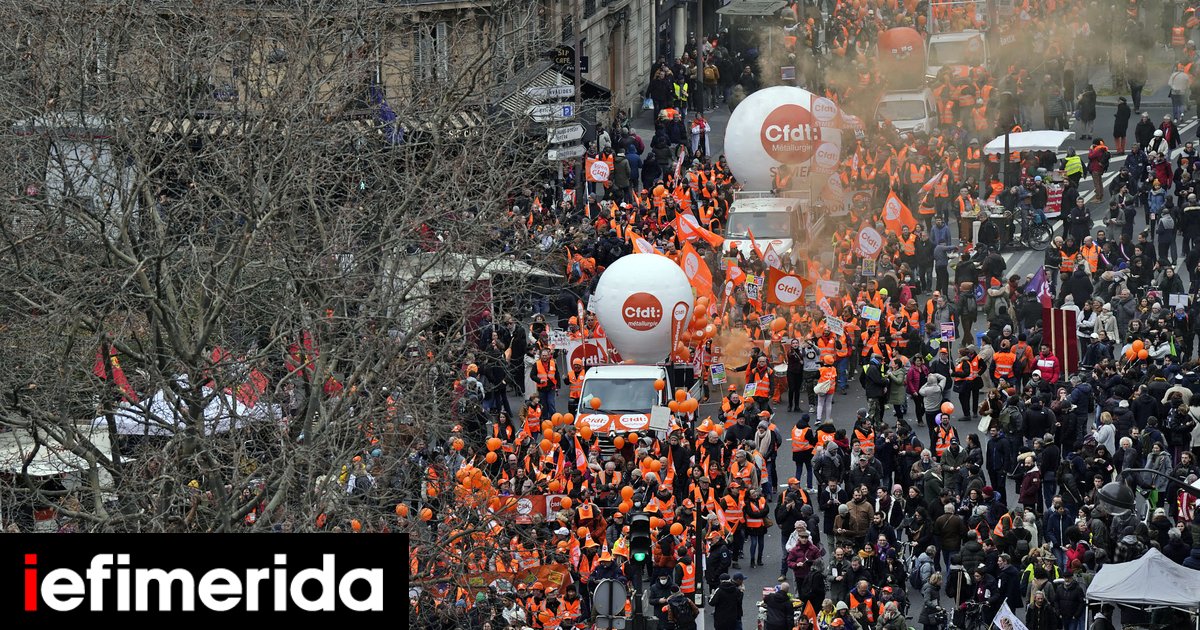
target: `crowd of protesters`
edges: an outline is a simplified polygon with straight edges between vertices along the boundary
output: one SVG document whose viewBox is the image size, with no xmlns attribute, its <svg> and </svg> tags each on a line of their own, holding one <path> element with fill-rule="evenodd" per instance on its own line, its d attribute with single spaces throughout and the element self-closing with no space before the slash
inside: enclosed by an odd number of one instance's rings
<svg viewBox="0 0 1200 630">
<path fill-rule="evenodd" d="M 702 112 L 688 110 L 689 94 L 723 106 L 759 88 L 768 50 L 736 46 L 725 31 L 655 68 L 649 82 L 656 132 L 647 140 L 623 124 L 599 131 L 587 157 L 610 162 L 610 181 L 588 183 L 586 199 L 553 201 L 544 189 L 514 194 L 510 230 L 564 256 L 564 284 L 534 291 L 532 325 L 510 314 L 477 325 L 456 388 L 456 437 L 414 452 L 409 462 L 424 500 L 397 506 L 398 518 L 414 532 L 414 575 L 427 576 L 411 604 L 414 628 L 579 628 L 590 624 L 593 585 L 610 578 L 634 587 L 662 627 L 689 630 L 707 613 L 718 630 L 740 629 L 748 607 L 745 572 L 763 565 L 768 544 L 779 548 L 777 587 L 759 603 L 764 629 L 986 627 L 1005 605 L 1034 630 L 1111 627 L 1114 609 L 1086 606 L 1086 586 L 1103 564 L 1135 560 L 1152 547 L 1188 568 L 1200 569 L 1200 521 L 1185 485 L 1200 477 L 1200 378 L 1194 340 L 1200 332 L 1200 186 L 1193 180 L 1197 153 L 1176 127 L 1186 102 L 1156 123 L 1140 110 L 1147 52 L 1170 42 L 1176 23 L 1190 30 L 1191 9 L 1159 24 L 1134 1 L 1110 10 L 1082 2 L 1028 3 L 996 27 L 1032 47 L 1040 64 L 940 75 L 934 92 L 944 108 L 934 132 L 902 135 L 887 126 L 865 125 L 845 147 L 839 172 L 846 190 L 866 190 L 809 253 L 790 257 L 726 247 L 720 235 L 739 185 L 722 158 L 707 154 L 709 126 Z M 720 358 L 734 385 L 710 387 L 698 410 L 672 413 L 670 431 L 600 435 L 577 423 L 582 365 L 559 365 L 550 330 L 563 329 L 571 340 L 604 336 L 603 327 L 583 306 L 605 268 L 629 253 L 653 251 L 678 260 L 684 247 L 694 247 L 715 271 L 709 316 L 723 345 L 745 347 L 745 353 L 715 358 L 711 344 L 692 347 L 702 378 Z M 799 67 L 798 82 L 854 111 L 888 86 L 870 71 L 874 39 L 888 26 L 928 27 L 927 14 L 953 30 L 984 26 L 970 10 L 870 3 L 789 4 L 779 46 Z M 1088 155 L 1042 153 L 984 156 L 979 148 L 998 133 L 1018 127 L 1061 128 L 1070 110 L 1090 138 L 1096 98 L 1087 73 L 1102 64 L 1129 86 L 1133 109 L 1121 97 L 1112 150 L 1097 136 Z M 1053 179 L 1061 180 L 1061 232 L 1046 249 L 1043 271 L 1026 277 L 1010 273 L 1001 251 L 1012 235 L 982 211 L 977 229 L 962 219 L 989 205 L 1045 222 Z M 786 309 L 748 293 L 746 286 L 771 268 L 804 276 L 821 289 L 815 302 Z M 1077 364 L 1068 366 L 1041 327 L 1045 304 L 1076 312 Z M 654 552 L 643 566 L 630 560 L 628 520 L 637 511 L 653 515 Z M 1143 513 L 1110 511 L 1098 490 L 1119 477 L 1134 486 Z M 854 236 L 866 225 L 887 235 L 872 276 L 865 274 Z M 914 211 L 914 225 L 891 231 L 879 214 L 884 199 L 894 192 Z M 557 509 L 514 524 L 515 499 L 563 494 Z M 1172 54 L 1186 76 L 1193 72 L 1194 47 L 1181 44 Z M 839 401 L 860 387 L 867 403 L 852 413 Z M 1120 610 L 1122 624 L 1151 620 L 1152 615 L 1131 607 Z M 1142 114 L 1127 155 L 1123 137 L 1133 114 Z M 1101 180 L 1117 154 L 1125 161 L 1107 188 Z M 1102 51 L 1090 44 L 1110 36 L 1122 44 Z M 1175 611 L 1159 610 L 1153 622 L 1178 622 Z M 781 168 L 775 188 L 786 190 L 788 173 Z M 1079 190 L 1086 171 L 1093 190 Z"/>
</svg>

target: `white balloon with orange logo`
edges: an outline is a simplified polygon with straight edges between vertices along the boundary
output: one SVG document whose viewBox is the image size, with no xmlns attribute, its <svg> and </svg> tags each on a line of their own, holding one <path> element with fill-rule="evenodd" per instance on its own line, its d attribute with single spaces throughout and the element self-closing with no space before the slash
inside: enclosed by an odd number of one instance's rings
<svg viewBox="0 0 1200 630">
<path fill-rule="evenodd" d="M 684 272 L 672 259 L 656 254 L 631 254 L 621 258 L 604 270 L 597 284 L 592 302 L 597 317 L 606 332 L 607 337 L 627 362 L 653 364 L 665 362 L 690 320 L 693 306 L 693 294 L 690 282 Z"/>
<path fill-rule="evenodd" d="M 775 172 L 783 166 L 790 170 L 789 189 L 808 193 L 810 198 L 816 199 L 821 197 L 841 159 L 843 116 L 837 105 L 829 99 L 797 87 L 777 86 L 756 91 L 741 102 L 732 114 L 726 130 L 725 153 L 732 172 L 748 191 L 766 191 L 775 187 Z"/>
</svg>

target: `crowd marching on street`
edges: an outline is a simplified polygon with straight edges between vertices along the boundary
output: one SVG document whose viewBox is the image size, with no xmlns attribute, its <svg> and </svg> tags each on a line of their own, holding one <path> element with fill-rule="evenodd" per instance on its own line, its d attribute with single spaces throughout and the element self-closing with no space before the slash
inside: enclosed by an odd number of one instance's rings
<svg viewBox="0 0 1200 630">
<path fill-rule="evenodd" d="M 1005 67 L 941 73 L 932 89 L 941 107 L 937 130 L 902 135 L 887 125 L 865 124 L 844 144 L 838 171 L 846 191 L 867 191 L 829 221 L 833 228 L 790 256 L 754 244 L 748 255 L 724 241 L 729 209 L 740 186 L 723 158 L 707 154 L 712 126 L 687 98 L 700 92 L 707 111 L 728 106 L 765 85 L 774 57 L 794 59 L 798 83 L 865 120 L 888 82 L 871 68 L 875 38 L 892 25 L 928 29 L 926 14 L 953 30 L 990 27 L 960 5 L 866 2 L 787 3 L 776 51 L 738 49 L 724 30 L 656 67 L 649 83 L 654 135 L 643 139 L 628 123 L 598 129 L 587 158 L 610 162 L 610 180 L 588 183 L 586 199 L 553 199 L 540 187 L 514 193 L 511 222 L 499 237 L 562 252 L 562 286 L 535 290 L 529 302 L 473 329 L 456 386 L 455 438 L 412 453 L 408 465 L 423 500 L 396 506 L 397 516 L 413 535 L 413 574 L 429 577 L 411 602 L 416 628 L 581 628 L 591 626 L 591 588 L 605 578 L 627 583 L 645 602 L 628 607 L 656 618 L 661 628 L 695 629 L 702 614 L 715 630 L 741 630 L 755 612 L 764 630 L 986 628 L 998 614 L 1012 614 L 1032 630 L 1110 628 L 1115 623 L 1192 623 L 1175 611 L 1085 605 L 1086 587 L 1102 565 L 1136 560 L 1153 547 L 1184 567 L 1200 570 L 1200 527 L 1194 498 L 1182 488 L 1200 478 L 1200 380 L 1195 341 L 1200 332 L 1200 189 L 1195 142 L 1180 136 L 1199 66 L 1193 42 L 1173 43 L 1174 28 L 1195 29 L 1191 7 L 1161 22 L 1135 0 L 1110 7 L 1073 0 L 1013 4 L 992 28 L 1026 38 L 1031 53 Z M 699 401 L 679 394 L 668 431 L 608 435 L 579 424 L 582 363 L 563 365 L 551 332 L 561 328 L 571 340 L 604 337 L 599 320 L 583 308 L 604 269 L 630 253 L 658 253 L 679 261 L 694 250 L 715 274 L 698 290 L 711 331 L 685 351 L 707 383 Z M 1014 274 L 1004 256 L 1012 228 L 976 210 L 990 205 L 1056 230 L 1035 274 Z M 1092 149 L 987 156 L 980 148 L 1005 130 L 1062 128 L 1071 122 Z M 770 272 L 800 275 L 816 299 L 786 308 L 751 287 Z M 1109 67 L 1120 95 L 1111 136 L 1096 121 L 1097 97 L 1088 69 Z M 1162 61 L 1173 112 L 1155 121 L 1141 107 L 1148 65 Z M 1127 469 L 1152 469 L 1131 475 L 1143 513 L 1111 510 L 1098 492 Z M 630 559 L 629 520 L 640 511 L 651 515 L 654 549 L 644 564 Z M 855 236 L 866 225 L 886 236 L 872 275 L 865 275 Z M 1075 312 L 1074 338 L 1055 342 L 1043 325 L 1044 308 Z M 561 495 L 554 507 L 517 523 L 512 517 L 516 498 Z M 912 211 L 909 223 L 883 217 L 883 202 L 894 196 Z M 1061 180 L 1060 219 L 1049 209 L 1051 180 Z M 746 592 L 757 574 L 771 578 L 764 593 Z M 774 188 L 788 190 L 788 169 L 779 169 Z M 712 378 L 719 359 L 729 380 Z"/>
</svg>

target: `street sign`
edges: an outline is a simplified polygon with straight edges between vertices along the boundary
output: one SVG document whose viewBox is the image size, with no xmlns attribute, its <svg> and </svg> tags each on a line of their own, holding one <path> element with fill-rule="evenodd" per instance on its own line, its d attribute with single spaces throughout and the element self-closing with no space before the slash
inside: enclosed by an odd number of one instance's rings
<svg viewBox="0 0 1200 630">
<path fill-rule="evenodd" d="M 598 617 L 610 617 L 619 616 L 623 619 L 625 605 L 628 600 L 628 591 L 624 584 L 610 579 L 606 579 L 597 582 L 593 596 L 592 609 Z M 621 626 L 602 626 L 606 627 L 623 627 Z"/>
<path fill-rule="evenodd" d="M 554 148 L 549 149 L 547 153 L 547 159 L 553 161 L 558 161 L 582 157 L 585 152 L 583 145 L 579 145 L 570 147 Z"/>
<path fill-rule="evenodd" d="M 574 56 L 575 52 L 573 47 L 564 45 L 560 45 L 548 52 L 554 64 L 566 66 L 574 66 Z"/>
<path fill-rule="evenodd" d="M 555 98 L 572 98 L 575 94 L 575 89 L 573 85 L 565 85 L 561 86 L 529 87 L 524 90 L 525 94 L 531 97 L 536 98 L 548 99 Z"/>
<path fill-rule="evenodd" d="M 584 136 L 585 132 L 584 128 L 580 123 L 568 126 L 548 129 L 547 134 L 547 143 L 556 144 L 579 140 Z"/>
<path fill-rule="evenodd" d="M 548 122 L 558 120 L 568 120 L 574 117 L 574 105 L 543 104 L 531 107 L 527 112 L 535 122 Z"/>
</svg>

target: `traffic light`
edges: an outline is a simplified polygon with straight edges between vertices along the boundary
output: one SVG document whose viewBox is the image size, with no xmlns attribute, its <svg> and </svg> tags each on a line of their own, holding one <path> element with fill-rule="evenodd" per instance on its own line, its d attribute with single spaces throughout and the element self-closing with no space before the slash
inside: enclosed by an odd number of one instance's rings
<svg viewBox="0 0 1200 630">
<path fill-rule="evenodd" d="M 644 563 L 650 558 L 652 545 L 650 516 L 645 513 L 640 512 L 633 515 L 630 521 L 630 547 L 631 559 L 637 563 Z"/>
</svg>

